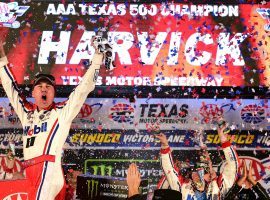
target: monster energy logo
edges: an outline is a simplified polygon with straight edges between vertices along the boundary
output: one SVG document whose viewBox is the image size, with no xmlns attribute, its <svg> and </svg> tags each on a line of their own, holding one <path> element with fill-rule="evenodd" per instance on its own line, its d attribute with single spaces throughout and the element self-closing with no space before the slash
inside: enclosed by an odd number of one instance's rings
<svg viewBox="0 0 270 200">
<path fill-rule="evenodd" d="M 89 173 L 93 175 L 110 176 L 119 176 L 124 177 L 126 176 L 125 171 L 125 169 L 127 169 L 130 162 L 130 159 L 86 159 L 84 165 L 84 174 Z M 133 162 L 144 163 L 148 163 L 159 164 L 159 160 L 150 160 L 134 159 Z M 151 175 L 147 172 L 148 175 L 145 176 L 149 176 Z M 124 170 L 123 167 L 123 166 L 126 166 Z M 122 166 L 122 168 L 121 168 L 118 166 Z M 107 165 L 104 164 L 106 163 Z"/>
<path fill-rule="evenodd" d="M 87 180 L 88 192 L 88 198 L 89 196 L 92 200 L 92 198 L 97 196 L 98 195 L 98 191 L 99 181 L 94 179 L 90 179 L 92 180 Z"/>
<path fill-rule="evenodd" d="M 101 164 L 103 165 L 94 165 L 90 167 L 94 170 L 93 171 L 92 174 L 95 175 L 108 176 L 112 176 L 112 171 L 113 167 L 109 165 L 106 165 L 108 166 Z"/>
</svg>

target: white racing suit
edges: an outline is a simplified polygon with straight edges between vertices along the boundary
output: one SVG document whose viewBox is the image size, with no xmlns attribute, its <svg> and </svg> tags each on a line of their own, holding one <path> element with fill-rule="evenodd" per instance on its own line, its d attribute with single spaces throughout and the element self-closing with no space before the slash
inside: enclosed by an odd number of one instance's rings
<svg viewBox="0 0 270 200">
<path fill-rule="evenodd" d="M 94 90 L 95 84 L 102 61 L 103 55 L 101 54 L 95 54 L 91 65 L 83 77 L 82 81 L 80 83 L 70 95 L 67 101 L 60 103 L 54 103 L 47 109 L 39 111 L 36 106 L 28 101 L 20 95 L 19 90 L 12 74 L 7 66 L 8 62 L 6 57 L 0 58 L 0 76 L 2 83 L 4 89 L 23 126 L 23 140 L 24 166 L 26 169 L 26 176 L 29 181 L 29 200 L 42 200 L 65 199 L 62 195 L 65 188 L 65 182 L 61 165 L 61 156 L 62 148 L 67 138 L 72 121 L 77 115 L 90 92 Z"/>
<path fill-rule="evenodd" d="M 226 161 L 226 164 L 223 171 L 221 172 L 220 176 L 206 185 L 207 189 L 206 194 L 208 200 L 216 200 L 223 199 L 228 191 L 233 185 L 237 178 L 238 166 L 238 159 L 237 154 L 229 142 L 224 142 L 222 146 Z M 182 200 L 195 200 L 197 199 L 192 185 L 190 180 L 185 182 L 184 178 L 177 172 L 179 171 L 174 168 L 174 165 L 172 155 L 170 147 L 165 149 L 161 149 L 161 164 L 165 175 L 160 181 L 158 185 L 158 189 L 166 189 L 168 188 L 182 192 Z"/>
</svg>

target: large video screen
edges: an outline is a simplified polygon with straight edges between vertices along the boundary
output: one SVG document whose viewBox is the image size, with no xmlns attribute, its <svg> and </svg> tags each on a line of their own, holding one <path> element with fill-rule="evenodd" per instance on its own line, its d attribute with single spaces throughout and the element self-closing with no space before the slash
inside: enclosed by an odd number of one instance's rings
<svg viewBox="0 0 270 200">
<path fill-rule="evenodd" d="M 235 4 L 229 5 L 211 4 L 149 3 L 108 3 L 100 4 L 96 3 L 51 1 L 42 2 L 32 1 L 17 1 L 19 2 L 0 3 L 0 13 L 1 37 L 4 41 L 4 45 L 10 64 L 11 69 L 19 84 L 29 84 L 36 73 L 41 72 L 54 74 L 58 85 L 77 85 L 86 70 L 88 64 L 93 57 L 94 49 L 91 42 L 93 36 L 102 35 L 112 44 L 114 52 L 116 68 L 109 73 L 102 69 L 96 85 L 126 85 L 133 86 L 137 85 L 152 86 L 164 85 L 169 86 L 268 86 L 270 82 L 270 61 L 269 57 L 270 53 L 270 25 L 269 21 L 270 11 L 270 3 L 263 1 L 259 4 Z"/>
</svg>

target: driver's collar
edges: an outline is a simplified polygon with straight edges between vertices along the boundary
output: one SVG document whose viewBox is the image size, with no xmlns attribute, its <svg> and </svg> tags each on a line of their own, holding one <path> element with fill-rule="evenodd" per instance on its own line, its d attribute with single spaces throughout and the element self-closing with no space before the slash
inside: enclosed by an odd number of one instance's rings
<svg viewBox="0 0 270 200">
<path fill-rule="evenodd" d="M 48 111 L 49 111 L 55 108 L 55 102 L 54 102 L 49 106 L 40 110 L 36 104 L 34 104 L 34 110 L 37 110 L 39 112 L 43 110 Z"/>
</svg>

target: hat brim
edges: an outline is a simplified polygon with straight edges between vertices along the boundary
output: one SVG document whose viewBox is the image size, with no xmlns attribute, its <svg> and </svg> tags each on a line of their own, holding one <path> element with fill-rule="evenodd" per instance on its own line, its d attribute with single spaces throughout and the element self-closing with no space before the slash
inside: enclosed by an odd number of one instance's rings
<svg viewBox="0 0 270 200">
<path fill-rule="evenodd" d="M 48 77 L 44 76 L 43 76 L 41 77 L 40 77 L 36 79 L 35 80 L 33 84 L 33 88 L 34 87 L 40 83 L 42 82 L 46 82 L 46 83 L 51 85 L 54 86 L 55 86 L 55 82 Z"/>
</svg>

